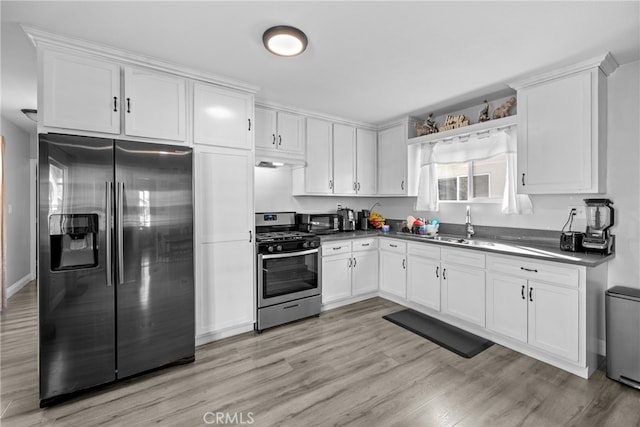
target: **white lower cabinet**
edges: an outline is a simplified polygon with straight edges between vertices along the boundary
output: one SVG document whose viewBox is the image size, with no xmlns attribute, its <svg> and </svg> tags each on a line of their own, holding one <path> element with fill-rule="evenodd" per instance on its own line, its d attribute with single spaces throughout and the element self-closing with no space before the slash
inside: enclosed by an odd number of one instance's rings
<svg viewBox="0 0 640 427">
<path fill-rule="evenodd" d="M 485 272 L 484 268 L 485 254 L 474 251 L 448 249 L 442 249 L 442 260 L 441 264 L 442 272 L 442 312 L 483 327 L 485 326 Z"/>
<path fill-rule="evenodd" d="M 218 332 L 243 325 L 252 324 L 254 320 L 254 287 L 253 266 L 246 265 L 255 259 L 254 244 L 247 240 L 243 242 L 225 242 L 200 244 L 197 249 L 197 256 L 196 260 L 198 267 L 196 294 L 196 335 L 200 336 Z"/>
<path fill-rule="evenodd" d="M 352 275 L 352 291 L 354 296 L 357 296 L 374 292 L 378 290 L 378 242 L 377 238 L 365 239 L 360 239 L 352 241 L 352 254 L 353 258 Z"/>
<path fill-rule="evenodd" d="M 406 242 L 399 240 L 387 239 L 385 238 L 380 240 L 380 249 L 379 282 L 380 291 L 405 299 L 407 295 L 406 252 Z"/>
<path fill-rule="evenodd" d="M 524 261 L 526 265 L 521 265 L 517 258 L 510 262 L 506 260 L 491 260 L 491 264 L 499 270 L 503 267 L 512 269 L 520 265 L 522 274 L 517 275 L 494 272 L 489 273 L 487 279 L 487 329 L 528 344 L 533 347 L 573 362 L 578 362 L 580 349 L 579 285 L 577 279 L 572 281 L 565 278 L 574 276 L 571 272 L 577 272 L 577 267 L 558 267 Z M 529 277 L 542 276 L 557 283 L 547 283 Z M 567 270 L 564 275 L 561 269 Z"/>
<path fill-rule="evenodd" d="M 578 290 L 499 274 L 492 274 L 488 276 L 487 291 L 487 328 L 504 335 L 572 361 L 578 361 L 579 318 L 578 313 Z"/>
<path fill-rule="evenodd" d="M 376 237 L 367 239 L 357 239 L 353 241 L 347 240 L 326 243 L 322 245 L 322 303 L 326 304 L 374 292 L 378 290 L 378 254 Z"/>
<path fill-rule="evenodd" d="M 407 300 L 411 302 L 416 303 L 434 310 L 440 311 L 441 268 L 440 263 L 440 247 L 432 245 L 409 243 L 407 247 Z"/>
</svg>

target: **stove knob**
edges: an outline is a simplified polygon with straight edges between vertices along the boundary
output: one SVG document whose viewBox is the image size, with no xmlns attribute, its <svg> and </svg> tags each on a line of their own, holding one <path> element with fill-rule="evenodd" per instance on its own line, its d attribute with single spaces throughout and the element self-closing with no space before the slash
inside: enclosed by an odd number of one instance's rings
<svg viewBox="0 0 640 427">
<path fill-rule="evenodd" d="M 310 242 L 304 242 L 302 246 L 304 247 L 302 248 L 308 248 L 310 246 Z"/>
<path fill-rule="evenodd" d="M 318 242 L 315 241 L 311 241 L 310 244 L 311 247 L 314 248 L 318 246 Z"/>
<path fill-rule="evenodd" d="M 283 250 L 281 249 L 283 249 L 281 245 L 277 245 L 276 250 L 276 251 L 280 251 L 279 252 Z"/>
<path fill-rule="evenodd" d="M 267 249 L 268 252 L 272 252 L 274 251 L 274 247 L 272 246 L 268 246 Z"/>
</svg>

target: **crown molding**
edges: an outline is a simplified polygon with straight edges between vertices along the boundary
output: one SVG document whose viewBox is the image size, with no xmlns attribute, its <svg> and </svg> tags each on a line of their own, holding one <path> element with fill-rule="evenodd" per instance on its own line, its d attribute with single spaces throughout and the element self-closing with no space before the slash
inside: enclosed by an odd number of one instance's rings
<svg viewBox="0 0 640 427">
<path fill-rule="evenodd" d="M 534 75 L 508 85 L 512 88 L 518 90 L 534 85 L 573 74 L 599 68 L 607 78 L 611 74 L 620 66 L 610 52 L 598 56 L 581 62 L 543 73 Z"/>
<path fill-rule="evenodd" d="M 244 82 L 213 74 L 203 72 L 199 70 L 171 63 L 158 59 L 97 43 L 51 33 L 26 25 L 20 24 L 20 26 L 36 47 L 52 47 L 66 49 L 70 49 L 83 54 L 115 61 L 125 64 L 143 67 L 184 77 L 254 94 L 259 91 L 260 87 L 248 84 Z"/>
</svg>

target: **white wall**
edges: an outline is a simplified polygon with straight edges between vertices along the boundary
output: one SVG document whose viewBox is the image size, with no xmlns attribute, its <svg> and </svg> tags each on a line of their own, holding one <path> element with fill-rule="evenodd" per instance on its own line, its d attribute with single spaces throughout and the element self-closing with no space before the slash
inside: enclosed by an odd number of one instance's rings
<svg viewBox="0 0 640 427">
<path fill-rule="evenodd" d="M 31 139 L 30 135 L 9 121 L 2 117 L 2 131 L 5 138 L 5 156 L 6 204 L 5 209 L 6 215 L 6 246 L 7 252 L 6 256 L 7 284 L 10 295 L 31 279 L 30 241 L 31 237 L 30 226 L 30 145 Z"/>
<path fill-rule="evenodd" d="M 640 175 L 639 171 L 640 157 L 640 91 L 639 87 L 640 73 L 640 61 L 620 67 L 608 80 L 608 114 L 607 193 L 603 196 L 613 200 L 616 211 L 616 224 L 612 230 L 616 237 L 616 255 L 609 265 L 609 286 L 620 285 L 640 287 L 640 217 Z M 389 198 L 291 197 L 292 188 L 291 173 L 289 169 L 272 169 L 256 168 L 256 211 L 281 210 L 292 210 L 302 212 L 327 212 L 335 210 L 337 202 L 357 210 L 367 209 L 377 201 L 381 206 L 374 209 L 387 218 L 401 219 L 409 215 L 431 218 L 438 217 L 442 222 L 455 223 L 464 223 L 466 204 L 442 204 L 439 213 L 414 211 L 415 198 Z M 535 212 L 531 215 L 504 215 L 500 213 L 500 206 L 496 204 L 475 204 L 472 208 L 473 222 L 478 225 L 530 228 L 548 230 L 560 230 L 566 221 L 569 205 L 582 205 L 584 198 L 594 196 L 574 195 L 546 195 L 532 197 Z M 586 225 L 584 220 L 574 221 L 574 230 L 584 230 Z"/>
</svg>

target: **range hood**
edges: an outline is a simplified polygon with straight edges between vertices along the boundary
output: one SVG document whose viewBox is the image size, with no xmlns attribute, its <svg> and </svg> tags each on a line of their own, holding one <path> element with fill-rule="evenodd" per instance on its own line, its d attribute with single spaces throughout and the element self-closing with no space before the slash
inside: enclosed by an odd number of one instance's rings
<svg viewBox="0 0 640 427">
<path fill-rule="evenodd" d="M 284 167 L 294 168 L 298 168 L 306 166 L 306 163 L 303 159 L 274 155 L 272 153 L 268 153 L 260 152 L 260 150 L 256 149 L 255 158 L 255 167 L 275 168 Z"/>
</svg>

